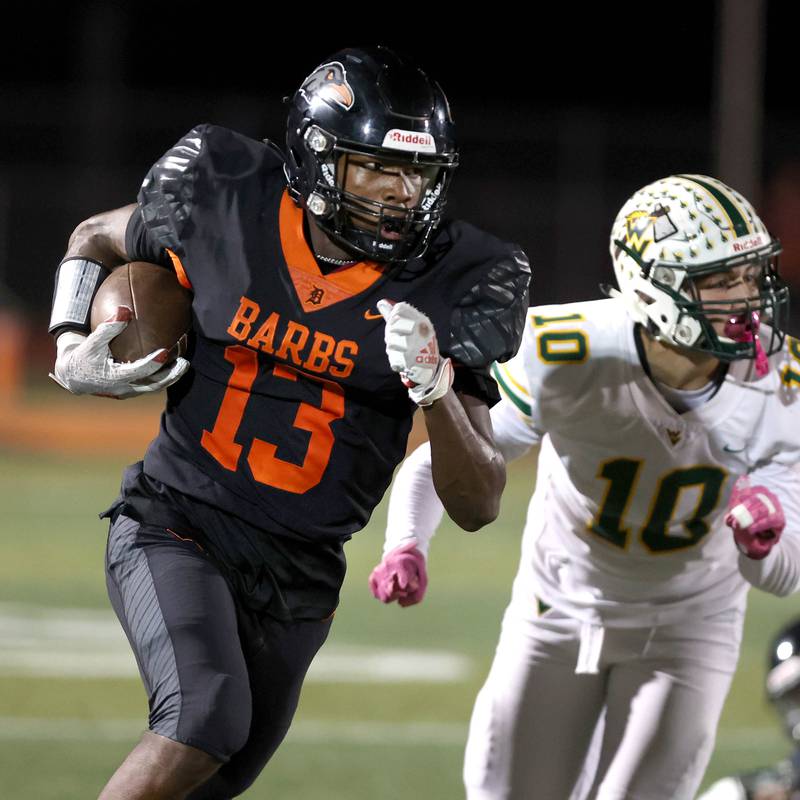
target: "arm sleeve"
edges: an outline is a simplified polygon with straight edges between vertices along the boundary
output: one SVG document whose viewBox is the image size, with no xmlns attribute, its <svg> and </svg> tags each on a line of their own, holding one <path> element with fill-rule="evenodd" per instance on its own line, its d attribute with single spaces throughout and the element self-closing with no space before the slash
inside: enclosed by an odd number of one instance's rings
<svg viewBox="0 0 800 800">
<path fill-rule="evenodd" d="M 131 216 L 127 227 L 125 241 L 126 251 L 131 261 L 144 261 L 160 265 L 168 268 L 172 267 L 166 248 L 156 241 L 145 224 L 142 216 L 141 207 L 137 207 Z"/>
<path fill-rule="evenodd" d="M 413 539 L 419 549 L 427 559 L 430 541 L 441 521 L 445 509 L 435 490 L 432 477 L 430 444 L 426 442 L 421 445 L 404 461 L 394 481 L 389 501 L 387 525 L 383 551 L 384 555 Z"/>
<path fill-rule="evenodd" d="M 388 519 L 383 552 L 384 556 L 392 550 L 414 539 L 419 550 L 427 557 L 430 541 L 442 519 L 444 508 L 434 489 L 431 468 L 431 453 L 429 443 L 424 443 L 405 460 L 396 476 L 389 500 Z M 507 462 L 520 457 L 541 439 L 538 433 L 522 419 L 514 405 L 503 398 L 490 412 L 495 441 Z"/>
<path fill-rule="evenodd" d="M 472 396 L 482 400 L 491 408 L 499 401 L 500 397 L 496 382 L 491 375 L 489 368 L 472 370 L 454 361 L 454 375 L 453 390 L 458 393 Z"/>
<path fill-rule="evenodd" d="M 739 569 L 744 578 L 754 587 L 777 596 L 784 597 L 800 590 L 800 468 L 771 463 L 752 472 L 749 477 L 752 485 L 763 485 L 770 489 L 779 499 L 785 515 L 786 525 L 780 540 L 767 557 L 761 560 L 750 559 L 743 555 L 739 555 Z"/>
<path fill-rule="evenodd" d="M 518 430 L 517 439 L 522 440 L 529 438 L 529 447 L 540 442 L 546 430 L 540 416 L 540 409 L 535 397 L 536 390 L 540 384 L 540 376 L 528 367 L 537 365 L 535 336 L 530 325 L 526 325 L 522 338 L 522 342 L 516 355 L 505 363 L 495 363 L 490 370 L 498 385 L 502 399 L 503 409 L 497 411 L 497 422 L 493 411 L 492 420 L 494 425 L 509 431 Z M 522 432 L 527 427 L 527 433 Z"/>
</svg>

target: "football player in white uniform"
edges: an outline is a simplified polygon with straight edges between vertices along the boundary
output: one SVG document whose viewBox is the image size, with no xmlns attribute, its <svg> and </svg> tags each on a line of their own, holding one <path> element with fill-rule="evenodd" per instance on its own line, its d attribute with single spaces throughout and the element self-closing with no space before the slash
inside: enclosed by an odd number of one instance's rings
<svg viewBox="0 0 800 800">
<path fill-rule="evenodd" d="M 540 445 L 536 490 L 530 502 L 519 567 L 492 668 L 474 707 L 463 776 L 469 800 L 588 797 L 594 800 L 687 800 L 694 796 L 711 753 L 718 719 L 737 663 L 746 595 L 751 585 L 782 597 L 800 588 L 800 438 L 800 342 L 783 335 L 789 293 L 777 274 L 778 241 L 772 239 L 748 200 L 721 182 L 702 175 L 675 175 L 645 186 L 626 202 L 613 225 L 610 248 L 618 285 L 606 300 L 530 308 L 521 351 L 510 361 L 492 368 L 504 397 L 491 413 L 495 436 L 507 460 Z M 369 579 L 376 598 L 408 605 L 423 598 L 428 541 L 443 512 L 431 485 L 430 452 L 424 444 L 409 458 L 395 480 L 384 557 Z M 596 726 L 599 734 L 594 759 L 586 757 Z"/>
</svg>

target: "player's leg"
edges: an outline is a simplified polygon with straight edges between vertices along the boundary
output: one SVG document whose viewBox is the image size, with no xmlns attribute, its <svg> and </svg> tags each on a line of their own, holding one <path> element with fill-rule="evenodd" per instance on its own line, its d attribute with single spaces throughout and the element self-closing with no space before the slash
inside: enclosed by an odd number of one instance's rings
<svg viewBox="0 0 800 800">
<path fill-rule="evenodd" d="M 285 737 L 297 707 L 303 681 L 312 660 L 324 642 L 330 629 L 331 619 L 285 623 L 267 618 L 259 622 L 242 614 L 240 621 L 240 632 L 249 670 L 252 699 L 252 720 L 249 737 L 244 747 L 207 782 L 189 795 L 189 800 L 224 800 L 238 796 L 253 783 Z"/>
<path fill-rule="evenodd" d="M 469 800 L 521 800 L 531 798 L 568 798 L 579 775 L 593 731 L 603 705 L 605 679 L 602 674 L 575 674 L 580 642 L 580 624 L 552 609 L 539 618 L 528 619 L 526 610 L 519 612 L 512 603 L 505 615 L 500 639 L 490 674 L 475 703 L 465 755 L 464 780 Z"/>
<path fill-rule="evenodd" d="M 98 800 L 130 800 L 134 798 L 146 798 L 153 800 L 185 798 L 188 790 L 205 780 L 218 769 L 220 762 L 202 751 L 174 741 L 148 731 L 144 733 L 140 741 L 123 762 L 101 792 Z"/>
<path fill-rule="evenodd" d="M 100 797 L 104 800 L 145 798 L 152 800 L 181 798 L 204 781 L 245 744 L 249 730 L 251 701 L 247 669 L 238 636 L 234 602 L 224 578 L 193 542 L 172 537 L 165 529 L 151 529 L 121 515 L 111 525 L 107 558 L 107 581 L 110 599 L 132 645 L 148 696 L 150 710 L 149 731 L 110 780 Z"/>
<path fill-rule="evenodd" d="M 640 657 L 618 664 L 610 672 L 604 737 L 596 779 L 589 797 L 598 800 L 619 800 L 641 798 L 652 800 L 690 800 L 694 797 L 712 752 L 718 721 L 736 666 L 741 635 L 741 613 L 725 612 L 713 619 L 653 629 L 651 637 L 643 639 Z"/>
</svg>

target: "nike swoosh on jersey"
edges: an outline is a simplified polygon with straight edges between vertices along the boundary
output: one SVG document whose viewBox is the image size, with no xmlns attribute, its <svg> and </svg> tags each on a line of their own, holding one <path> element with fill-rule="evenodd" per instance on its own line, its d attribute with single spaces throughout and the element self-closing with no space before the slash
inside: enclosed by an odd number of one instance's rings
<svg viewBox="0 0 800 800">
<path fill-rule="evenodd" d="M 746 448 L 746 446 L 742 446 L 741 448 L 732 448 L 730 445 L 726 444 L 723 447 L 724 452 L 731 453 L 733 454 L 743 452 Z"/>
<path fill-rule="evenodd" d="M 382 315 L 378 312 L 379 313 L 374 313 L 369 309 L 364 312 L 364 318 L 368 320 L 383 319 Z"/>
</svg>

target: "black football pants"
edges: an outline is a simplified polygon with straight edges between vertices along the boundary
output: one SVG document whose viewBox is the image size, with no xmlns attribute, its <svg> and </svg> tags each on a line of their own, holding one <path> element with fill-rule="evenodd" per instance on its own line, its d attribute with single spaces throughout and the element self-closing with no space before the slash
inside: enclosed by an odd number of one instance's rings
<svg viewBox="0 0 800 800">
<path fill-rule="evenodd" d="M 224 764 L 205 785 L 190 795 L 191 800 L 225 800 L 241 794 L 254 781 L 285 736 L 297 706 L 301 686 L 310 663 L 327 636 L 331 620 L 284 623 L 267 617 L 260 619 L 238 609 L 226 580 L 198 545 L 166 529 L 143 525 L 121 514 L 111 523 L 106 562 L 107 583 L 110 599 L 134 651 L 149 700 L 149 726 L 151 731 L 204 751 Z"/>
</svg>

